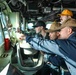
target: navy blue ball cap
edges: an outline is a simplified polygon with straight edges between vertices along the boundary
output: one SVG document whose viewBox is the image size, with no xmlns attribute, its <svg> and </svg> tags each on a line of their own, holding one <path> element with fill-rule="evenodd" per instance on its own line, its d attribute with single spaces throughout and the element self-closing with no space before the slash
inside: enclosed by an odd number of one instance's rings
<svg viewBox="0 0 76 75">
<path fill-rule="evenodd" d="M 46 24 L 42 21 L 37 21 L 33 27 L 36 28 L 34 27 L 43 26 L 45 28 L 46 28 Z"/>
</svg>

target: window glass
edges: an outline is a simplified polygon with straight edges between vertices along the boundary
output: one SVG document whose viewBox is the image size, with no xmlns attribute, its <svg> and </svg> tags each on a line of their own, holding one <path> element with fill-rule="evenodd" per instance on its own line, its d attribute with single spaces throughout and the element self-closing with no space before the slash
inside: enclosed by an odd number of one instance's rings
<svg viewBox="0 0 76 75">
<path fill-rule="evenodd" d="M 4 39 L 2 30 L 1 25 L 1 21 L 0 24 L 0 46 L 4 43 Z"/>
<path fill-rule="evenodd" d="M 33 29 L 33 23 L 29 22 L 31 23 L 28 23 L 27 28 L 29 29 Z"/>
<path fill-rule="evenodd" d="M 6 15 L 2 12 L 0 12 L 0 18 L 3 30 L 4 34 L 5 39 L 6 38 L 9 38 L 9 35 L 7 25 L 7 19 L 8 19 Z"/>
<path fill-rule="evenodd" d="M 6 24 L 6 18 L 3 12 L 0 12 L 0 18 L 3 28 L 6 27 L 7 22 Z"/>
</svg>

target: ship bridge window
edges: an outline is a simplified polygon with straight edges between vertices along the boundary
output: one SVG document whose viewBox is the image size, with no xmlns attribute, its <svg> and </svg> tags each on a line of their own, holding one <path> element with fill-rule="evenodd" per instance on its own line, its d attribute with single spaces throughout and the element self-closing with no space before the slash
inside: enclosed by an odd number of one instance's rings
<svg viewBox="0 0 76 75">
<path fill-rule="evenodd" d="M 33 29 L 33 23 L 31 21 L 29 24 L 28 22 L 27 28 L 29 29 Z"/>
<path fill-rule="evenodd" d="M 0 12 L 0 18 L 2 25 L 3 28 L 6 27 L 7 24 L 6 19 L 6 18 L 3 12 Z"/>
<path fill-rule="evenodd" d="M 27 22 L 26 28 L 27 28 L 26 34 L 31 35 L 31 36 L 35 34 L 35 31 L 33 25 L 34 27 L 34 21 L 31 21 Z"/>
<path fill-rule="evenodd" d="M 9 39 L 9 34 L 7 24 L 7 19 L 8 19 L 6 15 L 2 12 L 0 12 L 0 18 L 1 22 L 4 35 L 5 39 L 7 36 Z"/>
<path fill-rule="evenodd" d="M 3 32 L 2 32 L 1 21 L 0 24 L 0 46 L 3 45 L 4 41 Z"/>
<path fill-rule="evenodd" d="M 52 22 L 46 22 L 46 28 L 49 29 L 50 29 Z"/>
</svg>

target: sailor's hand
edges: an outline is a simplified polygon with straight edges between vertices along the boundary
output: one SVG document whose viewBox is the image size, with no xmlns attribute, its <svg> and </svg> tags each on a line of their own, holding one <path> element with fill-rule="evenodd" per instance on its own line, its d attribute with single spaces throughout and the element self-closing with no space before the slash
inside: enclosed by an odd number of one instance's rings
<svg viewBox="0 0 76 75">
<path fill-rule="evenodd" d="M 27 37 L 23 34 L 20 34 L 19 40 L 20 39 L 21 40 L 25 40 L 26 38 Z"/>
</svg>

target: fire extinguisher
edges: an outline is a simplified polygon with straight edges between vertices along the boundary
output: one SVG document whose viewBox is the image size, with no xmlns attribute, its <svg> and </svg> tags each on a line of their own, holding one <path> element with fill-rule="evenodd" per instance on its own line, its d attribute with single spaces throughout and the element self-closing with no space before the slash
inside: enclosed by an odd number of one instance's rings
<svg viewBox="0 0 76 75">
<path fill-rule="evenodd" d="M 10 39 L 9 38 L 5 38 L 4 41 L 4 45 L 5 51 L 8 51 L 10 48 Z"/>
</svg>

